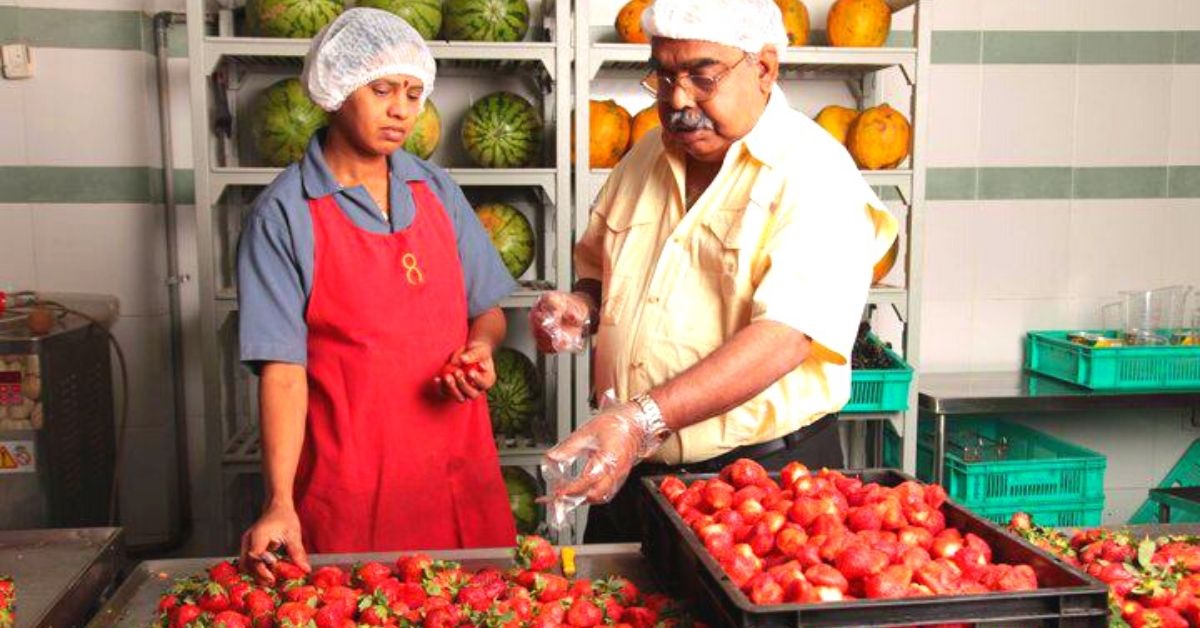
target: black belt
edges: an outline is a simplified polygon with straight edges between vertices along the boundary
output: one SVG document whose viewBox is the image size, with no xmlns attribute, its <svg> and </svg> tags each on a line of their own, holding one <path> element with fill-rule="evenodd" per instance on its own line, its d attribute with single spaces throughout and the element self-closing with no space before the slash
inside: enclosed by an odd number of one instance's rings
<svg viewBox="0 0 1200 628">
<path fill-rule="evenodd" d="M 715 473 L 742 457 L 757 460 L 785 450 L 793 449 L 797 447 L 814 434 L 821 432 L 837 423 L 838 414 L 828 414 L 816 421 L 796 431 L 779 438 L 757 444 L 738 447 L 716 457 L 708 460 L 682 465 L 688 471 L 698 473 Z"/>
</svg>

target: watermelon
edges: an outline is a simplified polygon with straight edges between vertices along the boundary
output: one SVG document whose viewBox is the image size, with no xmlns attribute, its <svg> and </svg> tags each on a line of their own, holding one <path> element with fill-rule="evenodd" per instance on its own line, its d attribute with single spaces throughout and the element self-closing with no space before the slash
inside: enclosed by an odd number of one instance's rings
<svg viewBox="0 0 1200 628">
<path fill-rule="evenodd" d="M 476 206 L 475 211 L 497 250 L 503 263 L 515 280 L 526 272 L 533 261 L 535 240 L 533 229 L 528 219 L 517 209 L 505 203 L 489 203 Z"/>
<path fill-rule="evenodd" d="M 327 124 L 328 115 L 308 98 L 300 81 L 294 78 L 277 82 L 264 91 L 255 102 L 251 119 L 251 132 L 255 146 L 268 165 L 282 167 L 298 161 L 303 155 L 309 140 L 313 133 Z"/>
<path fill-rule="evenodd" d="M 496 92 L 486 96 L 474 104 L 467 112 L 462 127 L 462 141 L 467 154 L 479 165 L 486 168 L 510 168 L 531 165 L 541 148 L 543 125 L 539 113 L 527 99 L 510 92 Z"/>
<path fill-rule="evenodd" d="M 440 141 L 441 129 L 440 115 L 432 101 L 427 99 L 423 108 L 416 120 L 404 144 L 404 149 L 410 153 L 422 159 L 428 159 L 436 149 Z"/>
<path fill-rule="evenodd" d="M 502 467 L 501 471 L 506 486 L 511 510 L 519 533 L 528 535 L 536 532 L 541 519 L 541 507 L 535 501 L 539 495 L 539 487 L 537 481 L 530 473 L 518 467 Z"/>
<path fill-rule="evenodd" d="M 527 0 L 446 0 L 445 7 L 444 33 L 447 39 L 454 40 L 497 42 L 514 42 L 523 40 L 528 32 L 530 23 L 530 11 Z"/>
<path fill-rule="evenodd" d="M 398 15 L 419 32 L 424 39 L 431 40 L 436 38 L 441 30 L 443 19 L 441 0 L 358 0 L 356 6 L 385 10 Z"/>
<path fill-rule="evenodd" d="M 533 420 L 539 409 L 540 389 L 538 372 L 532 361 L 521 352 L 507 347 L 501 347 L 493 356 L 497 379 L 495 385 L 488 391 L 487 396 L 494 434 L 512 437 L 522 436 L 533 437 Z"/>
<path fill-rule="evenodd" d="M 344 9 L 344 0 L 246 0 L 246 21 L 248 29 L 252 35 L 267 37 L 298 38 L 312 38 L 325 26 L 334 20 Z"/>
</svg>

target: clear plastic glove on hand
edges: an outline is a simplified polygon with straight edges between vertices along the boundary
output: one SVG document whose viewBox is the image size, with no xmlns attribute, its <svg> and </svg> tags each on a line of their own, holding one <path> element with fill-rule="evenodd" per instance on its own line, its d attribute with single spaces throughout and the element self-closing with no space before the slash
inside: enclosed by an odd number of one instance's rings
<svg viewBox="0 0 1200 628">
<path fill-rule="evenodd" d="M 544 353 L 581 352 L 585 346 L 584 340 L 594 322 L 592 309 L 585 298 L 577 294 L 558 292 L 553 292 L 542 295 L 530 310 L 530 326 L 540 351 Z"/>
<path fill-rule="evenodd" d="M 637 403 L 616 401 L 612 391 L 608 391 L 602 400 L 600 413 L 594 417 L 545 454 L 541 466 L 542 474 L 547 483 L 547 497 L 542 499 L 549 504 L 549 523 L 558 529 L 565 523 L 568 515 L 585 501 L 595 504 L 606 503 L 613 499 L 626 480 L 633 466 L 654 452 L 661 443 L 661 435 L 652 434 L 648 418 Z"/>
</svg>

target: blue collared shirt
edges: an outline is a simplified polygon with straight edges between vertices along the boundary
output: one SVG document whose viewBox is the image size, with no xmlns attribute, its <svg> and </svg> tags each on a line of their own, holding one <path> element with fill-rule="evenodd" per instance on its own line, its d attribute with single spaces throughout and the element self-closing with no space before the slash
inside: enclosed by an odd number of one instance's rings
<svg viewBox="0 0 1200 628">
<path fill-rule="evenodd" d="M 389 156 L 391 213 L 385 217 L 364 187 L 344 188 L 339 185 L 325 162 L 320 144 L 325 132 L 320 132 L 311 140 L 301 161 L 288 167 L 260 194 L 243 227 L 237 254 L 240 350 L 242 362 L 253 365 L 269 361 L 307 364 L 307 328 L 305 314 L 314 278 L 314 235 L 308 200 L 333 195 L 345 215 L 359 228 L 372 233 L 387 234 L 408 228 L 415 215 L 415 202 L 406 181 L 424 180 L 439 198 L 454 225 L 459 258 L 462 262 L 469 316 L 474 317 L 494 306 L 517 287 L 462 191 L 444 170 L 401 150 Z"/>
</svg>

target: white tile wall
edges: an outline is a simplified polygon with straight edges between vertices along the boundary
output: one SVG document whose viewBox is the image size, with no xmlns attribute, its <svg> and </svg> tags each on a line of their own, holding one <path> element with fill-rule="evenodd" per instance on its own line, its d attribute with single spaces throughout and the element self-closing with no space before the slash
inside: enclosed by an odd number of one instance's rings
<svg viewBox="0 0 1200 628">
<path fill-rule="evenodd" d="M 922 304 L 922 325 L 920 337 L 921 372 L 940 372 L 969 370 L 973 367 L 969 339 L 972 329 L 972 318 L 976 302 L 969 300 L 939 301 L 925 299 Z"/>
<path fill-rule="evenodd" d="M 936 301 L 973 299 L 975 294 L 975 272 L 978 256 L 975 244 L 977 230 L 974 226 L 979 207 L 975 201 L 955 201 L 951 202 L 929 202 L 925 209 L 925 233 L 923 289 L 923 299 Z"/>
<path fill-rule="evenodd" d="M 1176 65 L 1172 67 L 1169 134 L 1169 163 L 1175 165 L 1191 165 L 1200 164 L 1200 115 L 1197 115 L 1197 103 L 1200 103 L 1200 65 Z M 1200 2 L 1195 2 L 1196 6 L 1200 8 Z"/>
<path fill-rule="evenodd" d="M 145 8 L 145 0 L 18 0 L 18 4 L 23 7 L 36 8 L 65 9 L 88 9 L 111 10 L 133 10 L 140 11 Z"/>
<path fill-rule="evenodd" d="M 1200 29 L 1200 4 L 1194 0 L 1177 0 L 1178 5 L 1177 12 L 1178 19 L 1177 24 L 1177 28 L 1184 29 Z"/>
<path fill-rule="evenodd" d="M 1195 199 L 1170 199 L 1162 202 L 1162 219 L 1159 224 L 1163 236 L 1160 256 L 1159 281 L 1161 285 L 1192 285 L 1200 288 L 1200 216 L 1200 203 Z M 1192 296 L 1191 303 L 1193 308 L 1200 308 L 1200 294 Z"/>
<path fill-rule="evenodd" d="M 0 166 L 11 165 L 22 165 L 26 163 L 26 145 L 24 125 L 25 111 L 20 81 L 0 80 L 0 139 Z"/>
<path fill-rule="evenodd" d="M 929 75 L 929 113 L 927 129 L 927 154 L 924 161 L 931 167 L 951 167 L 979 163 L 983 76 L 982 66 L 976 65 L 931 65 Z"/>
<path fill-rule="evenodd" d="M 33 245 L 33 219 L 30 206 L 23 204 L 0 204 L 0 250 L 3 254 L 0 264 L 0 290 L 17 290 L 34 288 L 36 284 L 35 252 Z"/>
<path fill-rule="evenodd" d="M 1039 201 L 1016 203 L 1005 201 L 981 201 L 972 225 L 976 258 L 975 275 L 975 294 L 977 299 L 1034 298 L 1057 298 L 1067 294 L 1069 251 L 1065 245 L 1070 235 L 1070 201 Z"/>
<path fill-rule="evenodd" d="M 984 371 L 1017 370 L 1022 367 L 1024 354 L 1023 342 L 1028 329 L 1055 329 L 1070 314 L 1070 302 L 1064 298 L 1048 299 L 1019 299 L 1015 300 L 979 299 L 975 301 L 969 340 L 972 370 Z"/>
<path fill-rule="evenodd" d="M 169 322 L 168 316 L 122 316 L 114 326 L 112 330 L 124 352 L 130 380 L 129 419 L 131 427 L 143 428 L 170 425 L 173 419 L 172 392 L 169 376 L 170 367 Z M 119 375 L 114 375 L 115 382 Z"/>
<path fill-rule="evenodd" d="M 980 28 L 982 21 L 982 10 L 983 0 L 949 0 L 929 3 L 933 19 L 933 25 L 935 30 L 976 30 Z"/>
<path fill-rule="evenodd" d="M 1071 163 L 1075 113 L 1075 66 L 1003 65 L 984 65 L 982 72 L 982 109 L 981 120 L 985 121 L 980 142 L 980 166 L 1020 166 L 1059 165 Z"/>
<path fill-rule="evenodd" d="M 152 157 L 147 148 L 150 144 L 146 120 L 153 85 L 147 85 L 145 69 L 149 56 L 141 51 L 38 49 L 36 58 L 38 77 L 21 83 L 26 112 L 39 112 L 25 117 L 28 163 L 42 165 L 101 166 L 146 165 Z"/>
<path fill-rule="evenodd" d="M 1139 0 L 1134 8 L 1128 0 L 1086 0 L 1084 7 L 1078 14 L 1075 28 L 1082 30 L 1113 30 L 1117 31 L 1156 30 L 1174 30 L 1177 26 L 1178 0 Z"/>
<path fill-rule="evenodd" d="M 141 428 L 130 427 L 127 432 L 124 448 L 120 503 L 122 524 L 125 528 L 128 543 L 133 544 L 165 541 L 171 525 L 171 504 L 175 494 L 175 473 L 173 431 L 168 425 L 163 427 Z"/>
<path fill-rule="evenodd" d="M 987 0 L 983 2 L 982 15 L 982 27 L 986 29 L 1009 30 L 1071 30 L 1078 27 L 1079 14 L 1091 0 L 1043 0 L 1032 2 L 1025 0 Z"/>
<path fill-rule="evenodd" d="M 1078 67 L 1079 81 L 1077 108 L 1073 135 L 1075 146 L 1075 164 L 1079 166 L 1093 166 L 1166 165 L 1170 122 L 1172 67 L 1164 65 L 1126 66 L 1084 66 Z"/>
<path fill-rule="evenodd" d="M 1167 202 L 1159 200 L 1077 200 L 1072 202 L 1069 240 L 1071 273 L 1069 295 L 1077 297 L 1110 297 L 1120 290 L 1143 289 L 1159 285 L 1161 281 L 1159 258 L 1163 255 L 1163 241 L 1169 229 L 1164 228 Z"/>
<path fill-rule="evenodd" d="M 34 247 L 37 252 L 37 281 L 40 289 L 54 291 L 96 292 L 118 296 L 122 313 L 133 316 L 160 315 L 167 312 L 165 281 L 165 237 L 163 233 L 161 208 L 149 205 L 91 204 L 87 205 L 34 205 Z"/>
</svg>

